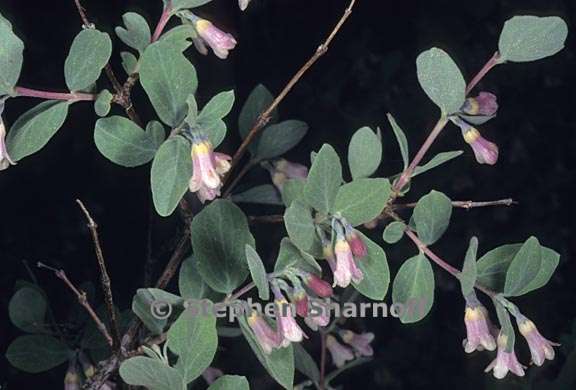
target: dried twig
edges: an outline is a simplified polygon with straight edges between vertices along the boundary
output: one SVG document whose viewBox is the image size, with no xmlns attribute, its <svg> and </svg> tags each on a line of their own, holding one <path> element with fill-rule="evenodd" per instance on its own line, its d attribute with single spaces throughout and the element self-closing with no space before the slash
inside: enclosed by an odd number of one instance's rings
<svg viewBox="0 0 576 390">
<path fill-rule="evenodd" d="M 83 306 L 95 323 L 98 329 L 105 338 L 109 346 L 113 347 L 113 340 L 108 331 L 105 324 L 103 322 L 98 316 L 90 304 L 87 299 L 86 293 L 75 286 L 68 278 L 64 270 L 59 270 L 50 266 L 44 264 L 38 261 L 37 265 L 39 268 L 43 268 L 52 271 L 57 277 L 63 281 L 66 285 L 75 295 L 79 303 Z"/>
<path fill-rule="evenodd" d="M 104 257 L 100 241 L 97 230 L 98 226 L 83 203 L 78 198 L 76 201 L 86 217 L 88 223 L 87 225 L 90 231 L 94 245 L 100 271 L 101 283 L 104 293 L 108 317 L 110 321 L 113 342 L 113 346 L 116 352 L 119 352 L 120 342 L 120 335 L 118 323 L 115 310 L 111 288 L 111 284 Z"/>
<path fill-rule="evenodd" d="M 350 15 L 355 4 L 356 0 L 351 0 L 343 15 L 338 22 L 327 38 L 316 50 L 312 56 L 297 72 L 290 80 L 284 88 L 265 111 L 261 113 L 256 122 L 234 155 L 231 162 L 231 168 L 224 180 L 225 185 L 230 180 L 232 172 L 236 168 L 248 147 L 254 140 L 259 133 L 266 125 L 269 121 L 272 113 L 281 102 L 315 62 L 328 51 L 329 46 L 343 25 Z"/>
</svg>

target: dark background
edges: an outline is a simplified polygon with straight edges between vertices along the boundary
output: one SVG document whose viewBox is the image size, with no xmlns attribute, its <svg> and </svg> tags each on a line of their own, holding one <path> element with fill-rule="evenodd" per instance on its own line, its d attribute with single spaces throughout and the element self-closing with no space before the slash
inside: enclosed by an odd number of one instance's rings
<svg viewBox="0 0 576 390">
<path fill-rule="evenodd" d="M 498 382 L 482 372 L 493 356 L 485 353 L 466 355 L 460 346 L 464 335 L 463 304 L 457 283 L 440 270 L 436 272 L 437 289 L 434 309 L 423 321 L 406 327 L 392 318 L 350 323 L 351 328 L 376 332 L 375 357 L 371 363 L 353 370 L 336 382 L 348 387 L 399 389 L 447 388 L 530 388 L 567 374 L 575 385 L 576 365 L 570 337 L 576 312 L 574 275 L 576 246 L 574 237 L 575 107 L 573 74 L 576 68 L 574 35 L 571 31 L 566 49 L 556 56 L 534 63 L 498 66 L 479 86 L 498 95 L 500 106 L 498 118 L 481 127 L 484 136 L 500 145 L 500 159 L 495 167 L 478 165 L 455 127 L 448 127 L 433 148 L 433 152 L 464 149 L 464 156 L 416 180 L 408 199 L 414 200 L 432 188 L 443 191 L 455 200 L 488 200 L 512 197 L 520 203 L 514 207 L 455 211 L 449 232 L 434 249 L 451 263 L 460 266 L 470 236 L 479 236 L 481 253 L 504 243 L 519 242 L 532 235 L 562 255 L 558 271 L 546 287 L 516 301 L 524 313 L 534 320 L 547 338 L 564 341 L 555 361 L 529 370 L 529 379 L 508 379 Z M 382 127 L 385 156 L 380 173 L 388 176 L 401 170 L 400 156 L 385 114 L 391 111 L 407 133 L 413 155 L 439 114 L 417 84 L 414 60 L 420 52 L 435 45 L 448 50 L 469 80 L 495 51 L 499 32 L 505 20 L 517 14 L 559 15 L 572 27 L 576 4 L 573 0 L 396 1 L 358 0 L 357 7 L 326 55 L 309 72 L 280 106 L 281 119 L 302 119 L 310 124 L 309 136 L 287 157 L 306 164 L 309 151 L 328 141 L 344 152 L 352 132 L 365 125 Z M 121 308 L 128 308 L 135 289 L 142 286 L 149 225 L 152 232 L 151 251 L 158 273 L 169 252 L 179 219 L 152 217 L 150 226 L 149 166 L 129 170 L 114 165 L 98 153 L 92 139 L 95 116 L 90 103 L 74 104 L 65 125 L 41 152 L 0 173 L 0 342 L 2 352 L 19 333 L 8 321 L 6 309 L 17 279 L 30 279 L 22 261 L 41 261 L 64 268 L 73 280 L 97 282 L 97 270 L 91 241 L 75 199 L 83 199 L 98 221 L 116 299 Z M 263 83 L 276 94 L 300 65 L 304 63 L 339 18 L 348 1 L 256 0 L 244 15 L 239 12 L 235 0 L 216 0 L 198 12 L 237 37 L 239 44 L 227 62 L 189 52 L 200 76 L 199 101 L 204 102 L 217 91 L 234 88 L 240 103 L 257 83 Z M 0 9 L 26 44 L 25 63 L 19 86 L 63 92 L 63 65 L 70 43 L 81 26 L 72 0 L 46 1 L 1 0 Z M 99 29 L 112 33 L 125 11 L 141 12 L 153 26 L 159 17 L 161 0 L 86 0 L 82 1 Z M 273 388 L 243 341 L 225 339 L 215 364 L 226 371 L 249 376 L 255 389 Z M 0 389 L 61 388 L 65 367 L 40 375 L 21 374 L 0 358 Z M 57 317 L 65 322 L 74 300 L 50 272 L 35 270 L 41 285 L 47 290 Z M 255 227 L 258 242 L 273 258 L 283 227 Z M 403 260 L 416 252 L 407 242 L 393 247 L 385 246 L 393 275 Z M 9 124 L 38 101 L 26 98 L 9 100 L 4 118 Z M 235 128 L 239 104 L 228 118 L 231 137 L 221 148 L 232 155 L 238 143 Z M 145 119 L 152 119 L 153 112 L 137 87 L 135 105 Z M 264 171 L 253 170 L 243 184 L 267 181 Z M 126 48 L 117 40 L 113 68 L 124 79 L 117 53 Z M 527 348 L 519 341 L 520 361 L 529 362 Z M 250 209 L 257 214 L 278 213 L 274 208 Z M 314 357 L 319 353 L 315 342 L 307 341 Z M 110 88 L 103 76 L 99 87 Z"/>
</svg>

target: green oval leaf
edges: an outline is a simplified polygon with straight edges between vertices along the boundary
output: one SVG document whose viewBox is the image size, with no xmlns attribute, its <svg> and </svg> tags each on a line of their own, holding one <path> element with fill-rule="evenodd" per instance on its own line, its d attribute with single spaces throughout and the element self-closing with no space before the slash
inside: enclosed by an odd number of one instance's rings
<svg viewBox="0 0 576 390">
<path fill-rule="evenodd" d="M 197 266 L 197 262 L 192 256 L 184 260 L 180 269 L 179 278 L 179 290 L 180 294 L 183 298 L 194 299 L 198 300 L 212 296 L 214 293 L 203 280 L 198 271 Z"/>
<path fill-rule="evenodd" d="M 68 112 L 69 102 L 47 101 L 38 105 L 25 113 L 15 122 L 7 136 L 6 140 L 7 148 L 12 159 L 16 161 L 33 154 L 42 149 L 61 127 L 66 119 Z"/>
<path fill-rule="evenodd" d="M 459 278 L 461 285 L 461 289 L 464 296 L 468 295 L 474 290 L 474 286 L 476 282 L 477 276 L 477 270 L 476 263 L 478 244 L 478 239 L 474 236 L 470 241 L 468 249 L 465 258 L 461 275 L 460 273 Z"/>
<path fill-rule="evenodd" d="M 138 356 L 125 360 L 121 365 L 119 371 L 120 376 L 127 384 L 137 386 L 143 386 L 152 390 L 186 390 L 187 387 L 180 373 L 174 368 L 167 365 L 162 361 L 142 356 Z"/>
<path fill-rule="evenodd" d="M 538 276 L 540 272 L 542 263 L 542 250 L 538 241 L 535 237 L 531 237 L 526 241 L 515 255 L 508 268 L 506 275 L 504 290 L 504 294 L 508 296 L 520 296 L 531 290 L 529 286 Z"/>
<path fill-rule="evenodd" d="M 289 236 L 293 243 L 302 251 L 317 255 L 322 253 L 321 245 L 319 241 L 310 208 L 299 201 L 294 201 L 288 209 L 286 209 L 284 216 L 284 223 Z"/>
<path fill-rule="evenodd" d="M 348 162 L 352 177 L 353 179 L 367 177 L 374 173 L 380 165 L 382 157 L 382 145 L 380 137 L 368 127 L 363 127 L 355 132 L 350 142 L 348 150 Z"/>
<path fill-rule="evenodd" d="M 255 242 L 248 226 L 247 218 L 239 208 L 231 202 L 226 200 L 216 200 L 201 211 L 193 220 L 191 226 L 191 232 L 193 249 L 198 261 L 198 269 L 203 278 L 212 289 L 224 293 L 230 293 L 244 281 L 248 273 L 245 251 L 245 244 L 254 246 Z"/>
<path fill-rule="evenodd" d="M 387 225 L 383 233 L 383 240 L 388 243 L 391 244 L 397 243 L 403 236 L 406 229 L 406 225 L 402 222 L 398 221 L 395 221 Z"/>
<path fill-rule="evenodd" d="M 38 373 L 46 371 L 58 366 L 68 360 L 72 353 L 66 344 L 51 336 L 45 335 L 27 335 L 16 338 L 9 346 L 6 352 L 6 357 L 12 366 L 29 373 Z"/>
<path fill-rule="evenodd" d="M 405 261 L 400 268 L 394 280 L 392 294 L 394 304 L 401 304 L 400 315 L 400 319 L 402 323 L 411 323 L 418 322 L 426 316 L 432 307 L 434 299 L 434 288 L 435 284 L 433 271 L 430 262 L 422 253 Z"/>
<path fill-rule="evenodd" d="M 244 192 L 237 194 L 232 195 L 232 200 L 236 203 L 254 203 L 258 204 L 279 205 L 283 204 L 278 191 L 273 185 L 269 184 L 264 184 L 249 189 Z"/>
<path fill-rule="evenodd" d="M 275 264 L 274 271 L 276 273 L 280 273 L 290 268 L 295 268 L 304 270 L 313 273 L 319 273 L 322 269 L 313 256 L 301 250 L 288 238 L 284 237 L 281 242 L 278 256 Z"/>
<path fill-rule="evenodd" d="M 216 381 L 209 386 L 208 390 L 248 390 L 250 389 L 248 381 L 245 377 L 241 376 L 233 375 L 224 375 L 216 380 Z"/>
<path fill-rule="evenodd" d="M 535 61 L 555 54 L 563 49 L 568 33 L 568 28 L 564 20 L 559 17 L 515 16 L 506 22 L 500 36 L 499 43 L 500 61 L 523 62 Z"/>
<path fill-rule="evenodd" d="M 102 71 L 108 62 L 112 53 L 112 42 L 108 34 L 94 29 L 85 29 L 76 36 L 73 42 L 64 67 L 66 83 L 70 91 L 78 91 L 83 90 L 89 87 L 98 80 Z"/>
<path fill-rule="evenodd" d="M 11 299 L 9 305 L 9 315 L 10 319 L 15 326 L 26 332 L 37 332 L 41 333 L 46 331 L 48 327 L 45 324 L 45 318 L 47 307 L 47 303 L 43 294 L 36 289 L 26 287 L 18 290 Z"/>
<path fill-rule="evenodd" d="M 140 67 L 140 80 L 158 115 L 163 122 L 173 127 L 180 125 L 185 118 L 188 110 L 187 99 L 190 95 L 195 93 L 197 86 L 197 75 L 194 67 L 179 50 L 162 41 L 148 46 L 141 58 Z"/>
<path fill-rule="evenodd" d="M 145 164 L 152 160 L 155 154 L 163 140 L 157 139 L 153 132 L 147 132 L 142 129 L 133 122 L 126 118 L 118 116 L 99 119 L 96 123 L 94 137 L 95 143 L 99 151 L 107 158 L 114 163 L 127 167 L 134 167 Z"/>
<path fill-rule="evenodd" d="M 0 47 L 0 95 L 9 95 L 13 94 L 13 90 L 20 76 L 23 60 L 24 43 L 13 33 L 11 24 L 7 20 L 0 17 Z"/>
<path fill-rule="evenodd" d="M 120 27 L 115 27 L 115 32 L 122 42 L 142 53 L 151 42 L 151 33 L 150 28 L 145 18 L 137 13 L 129 12 L 124 14 L 122 18 L 126 28 Z"/>
<path fill-rule="evenodd" d="M 192 162 L 189 142 L 180 136 L 176 136 L 168 139 L 161 145 L 154 158 L 151 170 L 151 186 L 154 204 L 157 212 L 162 216 L 169 216 L 173 212 L 188 189 L 189 181 L 192 175 Z"/>
<path fill-rule="evenodd" d="M 273 95 L 270 92 L 263 84 L 258 84 L 252 91 L 245 102 L 240 113 L 238 122 L 240 135 L 244 139 L 255 124 L 259 117 L 272 103 L 274 99 Z M 277 112 L 275 109 L 271 115 L 271 119 L 270 123 L 274 123 L 277 119 Z M 257 140 L 255 142 L 257 145 Z"/>
<path fill-rule="evenodd" d="M 216 328 L 216 318 L 209 311 L 206 313 L 195 313 L 191 310 L 185 310 L 170 328 L 168 332 L 167 341 L 168 348 L 178 356 L 178 361 L 175 367 L 180 373 L 186 383 L 188 383 L 200 376 L 204 370 L 210 366 L 216 352 L 218 345 L 218 338 Z"/>
<path fill-rule="evenodd" d="M 451 201 L 447 196 L 440 192 L 433 190 L 419 200 L 414 210 L 413 217 L 419 237 L 425 244 L 430 245 L 434 243 L 441 237 L 448 227 L 452 211 L 452 206 Z"/>
<path fill-rule="evenodd" d="M 97 115 L 101 117 L 104 117 L 108 115 L 111 109 L 111 105 L 113 100 L 113 94 L 107 90 L 102 90 L 99 94 L 94 104 L 94 108 Z"/>
<path fill-rule="evenodd" d="M 378 178 L 360 178 L 344 185 L 338 190 L 334 206 L 334 213 L 338 213 L 344 217 L 351 225 L 356 226 L 371 221 L 380 215 L 384 209 L 391 193 L 391 187 L 388 179 Z"/>
<path fill-rule="evenodd" d="M 258 292 L 259 298 L 266 301 L 270 298 L 269 290 L 269 286 L 266 271 L 263 263 L 260 257 L 256 251 L 253 247 L 247 244 L 245 247 L 245 252 L 250 273 L 253 280 L 257 288 Z"/>
<path fill-rule="evenodd" d="M 323 213 L 328 213 L 333 207 L 338 190 L 342 182 L 342 169 L 339 157 L 333 147 L 328 144 L 324 144 L 316 156 L 310 170 L 303 194 L 304 199 L 310 206 Z"/>
<path fill-rule="evenodd" d="M 417 75 L 421 86 L 430 99 L 439 107 L 444 115 L 449 115 L 458 112 L 462 106 L 465 100 L 465 95 L 466 83 L 458 67 L 449 55 L 441 49 L 437 48 L 432 48 L 420 54 L 417 59 Z"/>
<path fill-rule="evenodd" d="M 298 144 L 306 134 L 308 130 L 308 125 L 304 122 L 296 120 L 288 120 L 275 124 L 271 125 L 265 128 L 262 133 L 255 148 L 253 160 L 258 161 L 279 157 L 290 150 Z"/>
</svg>

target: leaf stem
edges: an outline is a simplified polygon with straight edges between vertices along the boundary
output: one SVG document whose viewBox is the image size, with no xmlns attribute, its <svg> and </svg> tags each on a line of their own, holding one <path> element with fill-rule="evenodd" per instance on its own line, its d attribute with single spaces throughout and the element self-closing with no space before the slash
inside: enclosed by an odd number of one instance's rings
<svg viewBox="0 0 576 390">
<path fill-rule="evenodd" d="M 64 93 L 45 91 L 38 90 L 21 87 L 16 87 L 15 90 L 17 96 L 24 97 L 32 97 L 50 100 L 75 101 L 96 101 L 97 96 L 93 94 L 79 93 Z"/>
<path fill-rule="evenodd" d="M 159 20 L 152 37 L 151 40 L 152 43 L 155 42 L 159 39 L 172 15 L 171 13 L 172 11 L 172 0 L 168 0 L 168 1 Z"/>
<path fill-rule="evenodd" d="M 471 81 L 466 88 L 466 95 L 468 95 L 471 91 L 485 76 L 492 68 L 499 64 L 500 56 L 499 52 L 497 50 L 492 57 L 488 61 L 478 73 Z"/>
</svg>

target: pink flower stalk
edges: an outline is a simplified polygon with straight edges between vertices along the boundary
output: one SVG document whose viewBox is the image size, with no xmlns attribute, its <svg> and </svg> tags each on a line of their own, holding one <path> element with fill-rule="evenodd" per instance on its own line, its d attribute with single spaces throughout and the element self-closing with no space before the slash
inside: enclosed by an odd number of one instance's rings
<svg viewBox="0 0 576 390">
<path fill-rule="evenodd" d="M 223 371 L 217 368 L 213 367 L 209 367 L 202 372 L 202 376 L 206 382 L 210 385 L 220 377 L 224 375 Z"/>
<path fill-rule="evenodd" d="M 334 282 L 333 286 L 347 287 L 352 280 L 356 283 L 360 282 L 363 278 L 363 273 L 356 265 L 350 245 L 343 237 L 337 239 L 335 246 L 336 264 L 336 269 L 334 272 Z"/>
<path fill-rule="evenodd" d="M 281 191 L 285 182 L 292 179 L 306 179 L 308 175 L 308 168 L 301 164 L 288 161 L 284 159 L 279 159 L 272 164 L 272 168 L 270 169 L 271 177 L 272 181 L 277 188 Z"/>
<path fill-rule="evenodd" d="M 189 184 L 189 190 L 192 192 L 197 192 L 199 200 L 203 203 L 207 200 L 212 200 L 219 196 L 222 185 L 222 177 L 230 168 L 230 156 L 220 153 L 213 152 L 212 144 L 206 139 L 198 138 L 193 141 L 191 152 L 193 164 L 193 174 Z"/>
<path fill-rule="evenodd" d="M 239 8 L 243 11 L 245 11 L 247 8 L 251 0 L 240 0 L 238 1 L 239 5 Z"/>
<path fill-rule="evenodd" d="M 370 332 L 363 333 L 361 334 L 357 334 L 349 330 L 342 330 L 338 333 L 344 342 L 352 347 L 358 356 L 373 356 L 373 349 L 370 344 L 374 339 L 374 334 Z"/>
<path fill-rule="evenodd" d="M 540 366 L 543 364 L 546 359 L 553 360 L 555 356 L 554 346 L 559 346 L 560 344 L 549 341 L 540 334 L 534 323 L 525 317 L 523 317 L 517 320 L 518 327 L 520 332 L 525 338 L 528 343 L 531 354 L 532 361 L 535 365 Z"/>
<path fill-rule="evenodd" d="M 492 351 L 496 349 L 496 342 L 490 331 L 493 326 L 490 322 L 487 309 L 475 299 L 467 299 L 464 320 L 466 326 L 467 338 L 463 340 L 464 349 L 466 353 L 471 353 L 477 350 L 481 351 L 485 349 L 489 351 Z"/>
<path fill-rule="evenodd" d="M 498 347 L 497 356 L 487 367 L 485 370 L 486 373 L 493 369 L 493 374 L 495 378 L 500 379 L 504 378 L 509 371 L 516 375 L 521 377 L 525 375 L 524 368 L 518 361 L 514 351 L 506 352 L 508 339 L 507 336 L 500 332 L 497 342 Z"/>
<path fill-rule="evenodd" d="M 352 252 L 355 257 L 360 258 L 367 256 L 367 248 L 365 244 L 350 224 L 347 224 L 345 228 L 345 234 L 346 238 L 351 248 Z"/>
<path fill-rule="evenodd" d="M 318 296 L 324 298 L 331 297 L 333 294 L 333 290 L 329 283 L 325 281 L 316 275 L 312 273 L 307 273 L 304 279 L 307 288 L 308 288 Z"/>
<path fill-rule="evenodd" d="M 477 97 L 472 97 L 467 99 L 461 109 L 461 112 L 465 114 L 474 116 L 478 115 L 483 116 L 492 116 L 496 114 L 498 109 L 497 97 L 493 94 L 488 92 L 480 92 Z"/>
<path fill-rule="evenodd" d="M 217 57 L 221 59 L 226 59 L 230 51 L 236 46 L 237 42 L 232 35 L 221 30 L 214 26 L 210 21 L 200 18 L 195 15 L 186 13 L 185 17 L 191 20 L 201 40 L 197 39 L 194 40 L 195 45 L 201 54 L 207 54 L 206 45 L 210 46 Z"/>
<path fill-rule="evenodd" d="M 11 165 L 15 165 L 14 161 L 10 157 L 7 150 L 5 140 L 6 135 L 6 131 L 5 124 L 0 116 L 0 171 L 7 169 Z M 0 102 L 0 115 L 2 114 L 3 108 L 3 102 Z"/>
<path fill-rule="evenodd" d="M 282 343 L 285 347 L 291 342 L 301 342 L 305 334 L 296 322 L 292 312 L 292 308 L 285 298 L 278 293 L 275 300 L 276 306 L 276 313 L 278 328 L 280 334 L 282 338 Z"/>
<path fill-rule="evenodd" d="M 346 362 L 354 359 L 354 355 L 351 349 L 339 343 L 334 336 L 328 335 L 326 339 L 326 346 L 330 353 L 332 358 L 333 363 L 339 368 L 343 366 Z"/>
<path fill-rule="evenodd" d="M 317 299 L 311 299 L 311 310 L 309 311 L 309 315 L 305 318 L 305 322 L 312 330 L 317 331 L 319 327 L 324 327 L 329 325 L 330 319 L 330 308 L 327 302 Z"/>
<path fill-rule="evenodd" d="M 273 330 L 263 317 L 258 314 L 256 310 L 252 310 L 252 311 L 248 318 L 248 323 L 254 333 L 256 339 L 263 351 L 267 354 L 271 353 L 273 348 L 278 348 L 280 345 L 279 335 Z"/>
</svg>

